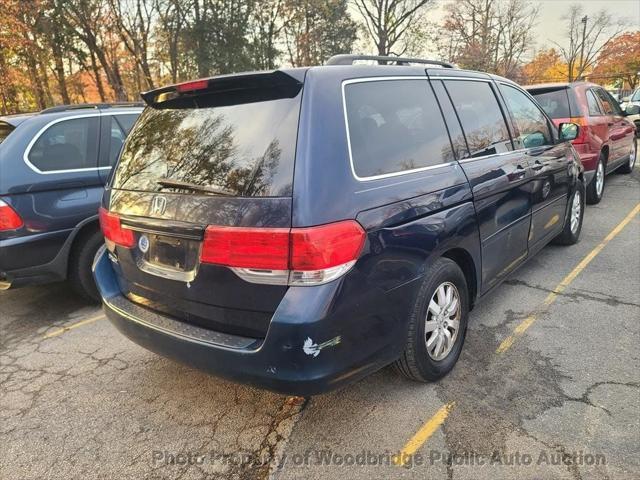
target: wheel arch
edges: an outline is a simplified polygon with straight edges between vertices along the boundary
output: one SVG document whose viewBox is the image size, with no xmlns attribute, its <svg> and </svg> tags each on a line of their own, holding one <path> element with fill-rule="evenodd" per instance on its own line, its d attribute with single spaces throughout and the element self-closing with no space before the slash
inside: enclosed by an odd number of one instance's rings
<svg viewBox="0 0 640 480">
<path fill-rule="evenodd" d="M 463 248 L 457 247 L 446 251 L 441 255 L 443 258 L 447 258 L 455 262 L 461 269 L 465 277 L 469 292 L 469 309 L 471 310 L 476 302 L 478 291 L 478 268 L 470 252 Z"/>
<path fill-rule="evenodd" d="M 83 220 L 76 228 L 71 242 L 67 258 L 67 273 L 69 267 L 80 244 L 84 238 L 95 233 L 100 230 L 98 216 L 96 215 Z"/>
</svg>

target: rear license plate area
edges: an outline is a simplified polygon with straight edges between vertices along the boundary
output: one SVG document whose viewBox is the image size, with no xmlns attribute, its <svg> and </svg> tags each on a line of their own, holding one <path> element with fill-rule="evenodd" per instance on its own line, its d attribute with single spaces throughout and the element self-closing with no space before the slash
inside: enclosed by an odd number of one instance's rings
<svg viewBox="0 0 640 480">
<path fill-rule="evenodd" d="M 190 271 L 194 269 L 197 263 L 199 247 L 199 242 L 193 240 L 156 234 L 145 234 L 148 238 L 148 250 L 142 254 L 143 262 L 156 266 L 182 272 Z"/>
</svg>

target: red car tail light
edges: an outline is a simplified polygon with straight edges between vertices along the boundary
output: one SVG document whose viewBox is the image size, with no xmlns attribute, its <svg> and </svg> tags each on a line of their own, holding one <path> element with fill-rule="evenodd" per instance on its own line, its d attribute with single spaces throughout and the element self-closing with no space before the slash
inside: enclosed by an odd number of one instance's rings
<svg viewBox="0 0 640 480">
<path fill-rule="evenodd" d="M 588 120 L 584 117 L 572 117 L 569 121 L 579 126 L 579 130 L 578 135 L 572 142 L 572 144 L 577 145 L 588 143 L 589 139 L 589 127 Z"/>
<path fill-rule="evenodd" d="M 350 220 L 315 227 L 286 229 L 276 228 L 254 228 L 209 226 L 206 230 L 201 252 L 201 262 L 228 266 L 243 279 L 255 283 L 301 285 L 316 285 L 328 282 L 346 273 L 355 263 L 363 247 L 366 235 L 363 229 L 357 222 Z"/>
<path fill-rule="evenodd" d="M 289 242 L 289 229 L 271 228 L 253 228 L 231 227 L 209 226 L 206 230 L 201 252 L 201 262 L 232 267 L 277 270 L 286 270 L 288 266 Z"/>
<path fill-rule="evenodd" d="M 122 227 L 120 217 L 112 213 L 101 207 L 99 210 L 99 220 L 102 231 L 106 240 L 123 247 L 128 248 L 132 248 L 135 244 L 135 240 L 133 231 Z"/>
<path fill-rule="evenodd" d="M 23 226 L 23 222 L 21 218 L 14 209 L 5 202 L 0 199 L 0 231 L 15 230 Z"/>
</svg>

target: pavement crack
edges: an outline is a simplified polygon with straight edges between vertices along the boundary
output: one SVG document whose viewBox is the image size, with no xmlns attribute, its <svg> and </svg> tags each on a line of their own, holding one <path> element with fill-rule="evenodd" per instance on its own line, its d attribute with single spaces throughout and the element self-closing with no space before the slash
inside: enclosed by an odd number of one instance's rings
<svg viewBox="0 0 640 480">
<path fill-rule="evenodd" d="M 591 292 L 586 290 L 576 289 L 571 293 L 565 292 L 556 292 L 555 290 L 544 287 L 540 285 L 536 285 L 517 279 L 508 279 L 504 283 L 511 286 L 522 286 L 547 293 L 554 293 L 559 297 L 567 298 L 575 301 L 584 300 L 588 300 L 607 304 L 607 305 L 616 307 L 619 306 L 630 306 L 640 308 L 640 304 L 638 303 L 624 301 L 614 295 L 597 292 Z"/>
</svg>

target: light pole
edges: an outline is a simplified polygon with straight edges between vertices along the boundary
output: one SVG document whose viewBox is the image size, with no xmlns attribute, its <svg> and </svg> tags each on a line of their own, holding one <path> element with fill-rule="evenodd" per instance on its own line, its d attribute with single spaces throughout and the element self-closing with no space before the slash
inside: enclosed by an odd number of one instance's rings
<svg viewBox="0 0 640 480">
<path fill-rule="evenodd" d="M 584 69 L 584 49 L 586 36 L 586 32 L 588 17 L 586 14 L 581 20 L 583 24 L 582 40 L 581 44 L 580 53 L 580 62 L 579 67 L 580 77 L 583 77 Z"/>
</svg>

